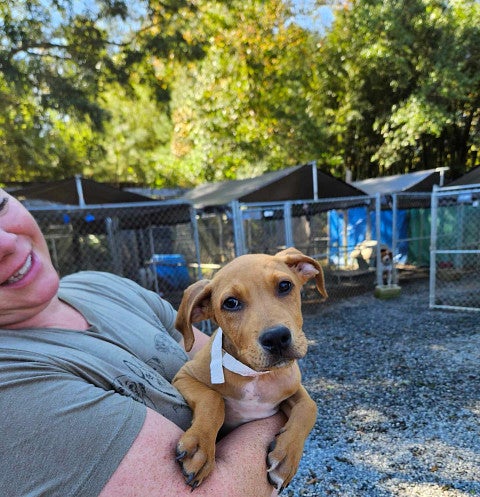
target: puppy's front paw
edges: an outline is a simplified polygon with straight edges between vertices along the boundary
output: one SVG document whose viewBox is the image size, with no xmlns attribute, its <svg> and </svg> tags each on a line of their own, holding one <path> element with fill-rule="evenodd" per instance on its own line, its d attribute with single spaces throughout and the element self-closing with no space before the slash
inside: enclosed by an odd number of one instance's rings
<svg viewBox="0 0 480 497">
<path fill-rule="evenodd" d="M 290 437 L 289 432 L 285 431 L 279 433 L 274 441 L 270 444 L 267 456 L 267 474 L 269 482 L 281 493 L 288 485 L 297 471 L 303 450 L 303 445 L 298 439 Z"/>
<path fill-rule="evenodd" d="M 191 432 L 193 431 L 188 429 L 178 442 L 176 449 L 176 459 L 180 464 L 186 483 L 192 487 L 192 490 L 198 487 L 202 482 L 210 473 L 213 469 L 215 461 L 215 442 Z"/>
</svg>

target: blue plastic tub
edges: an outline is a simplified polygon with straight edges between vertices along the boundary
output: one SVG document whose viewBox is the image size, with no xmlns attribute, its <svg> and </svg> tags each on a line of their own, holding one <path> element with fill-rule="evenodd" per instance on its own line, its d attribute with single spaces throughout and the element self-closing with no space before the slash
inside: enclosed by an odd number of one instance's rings
<svg viewBox="0 0 480 497">
<path fill-rule="evenodd" d="M 152 257 L 152 263 L 155 267 L 156 272 L 160 283 L 166 283 L 170 289 L 185 289 L 190 283 L 190 278 L 186 261 L 183 255 L 179 254 L 154 254 Z"/>
</svg>

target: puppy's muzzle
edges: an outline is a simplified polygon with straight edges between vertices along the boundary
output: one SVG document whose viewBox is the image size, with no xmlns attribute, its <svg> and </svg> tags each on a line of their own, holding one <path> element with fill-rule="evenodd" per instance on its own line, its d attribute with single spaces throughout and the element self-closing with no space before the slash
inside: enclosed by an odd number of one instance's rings
<svg viewBox="0 0 480 497">
<path fill-rule="evenodd" d="M 292 341 L 292 335 L 290 330 L 286 326 L 278 325 L 265 329 L 259 337 L 259 343 L 265 351 L 272 355 L 280 357 L 290 357 L 289 349 L 291 349 Z"/>
</svg>

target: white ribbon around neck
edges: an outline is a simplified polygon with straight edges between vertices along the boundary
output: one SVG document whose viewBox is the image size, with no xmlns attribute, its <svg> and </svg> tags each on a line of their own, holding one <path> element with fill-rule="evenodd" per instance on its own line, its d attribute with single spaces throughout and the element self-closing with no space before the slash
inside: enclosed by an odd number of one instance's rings
<svg viewBox="0 0 480 497">
<path fill-rule="evenodd" d="M 211 346 L 211 359 L 210 363 L 211 383 L 214 384 L 223 384 L 225 381 L 223 368 L 240 375 L 253 377 L 268 373 L 270 371 L 263 371 L 259 372 L 254 370 L 236 359 L 231 355 L 222 349 L 222 343 L 223 333 L 220 327 L 218 328 Z"/>
</svg>

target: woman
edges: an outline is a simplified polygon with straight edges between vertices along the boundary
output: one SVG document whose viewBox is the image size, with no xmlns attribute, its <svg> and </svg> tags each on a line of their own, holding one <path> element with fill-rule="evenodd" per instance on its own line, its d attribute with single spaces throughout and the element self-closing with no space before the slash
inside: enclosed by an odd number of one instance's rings
<svg viewBox="0 0 480 497">
<path fill-rule="evenodd" d="M 60 282 L 51 261 L 46 242 L 36 222 L 21 203 L 0 188 L 0 410 L 2 417 L 0 452 L 0 494 L 11 496 L 159 497 L 191 495 L 174 457 L 176 442 L 191 420 L 191 414 L 183 399 L 170 383 L 177 370 L 188 358 L 181 345 L 181 337 L 174 328 L 175 310 L 156 295 L 127 280 L 107 273 L 83 272 L 66 277 Z M 268 445 L 283 424 L 282 415 L 243 425 L 218 443 L 216 468 L 210 477 L 195 491 L 195 495 L 258 497 L 276 495 L 267 480 L 265 458 Z M 192 355 L 209 339 L 196 329 L 196 340 Z"/>
</svg>

